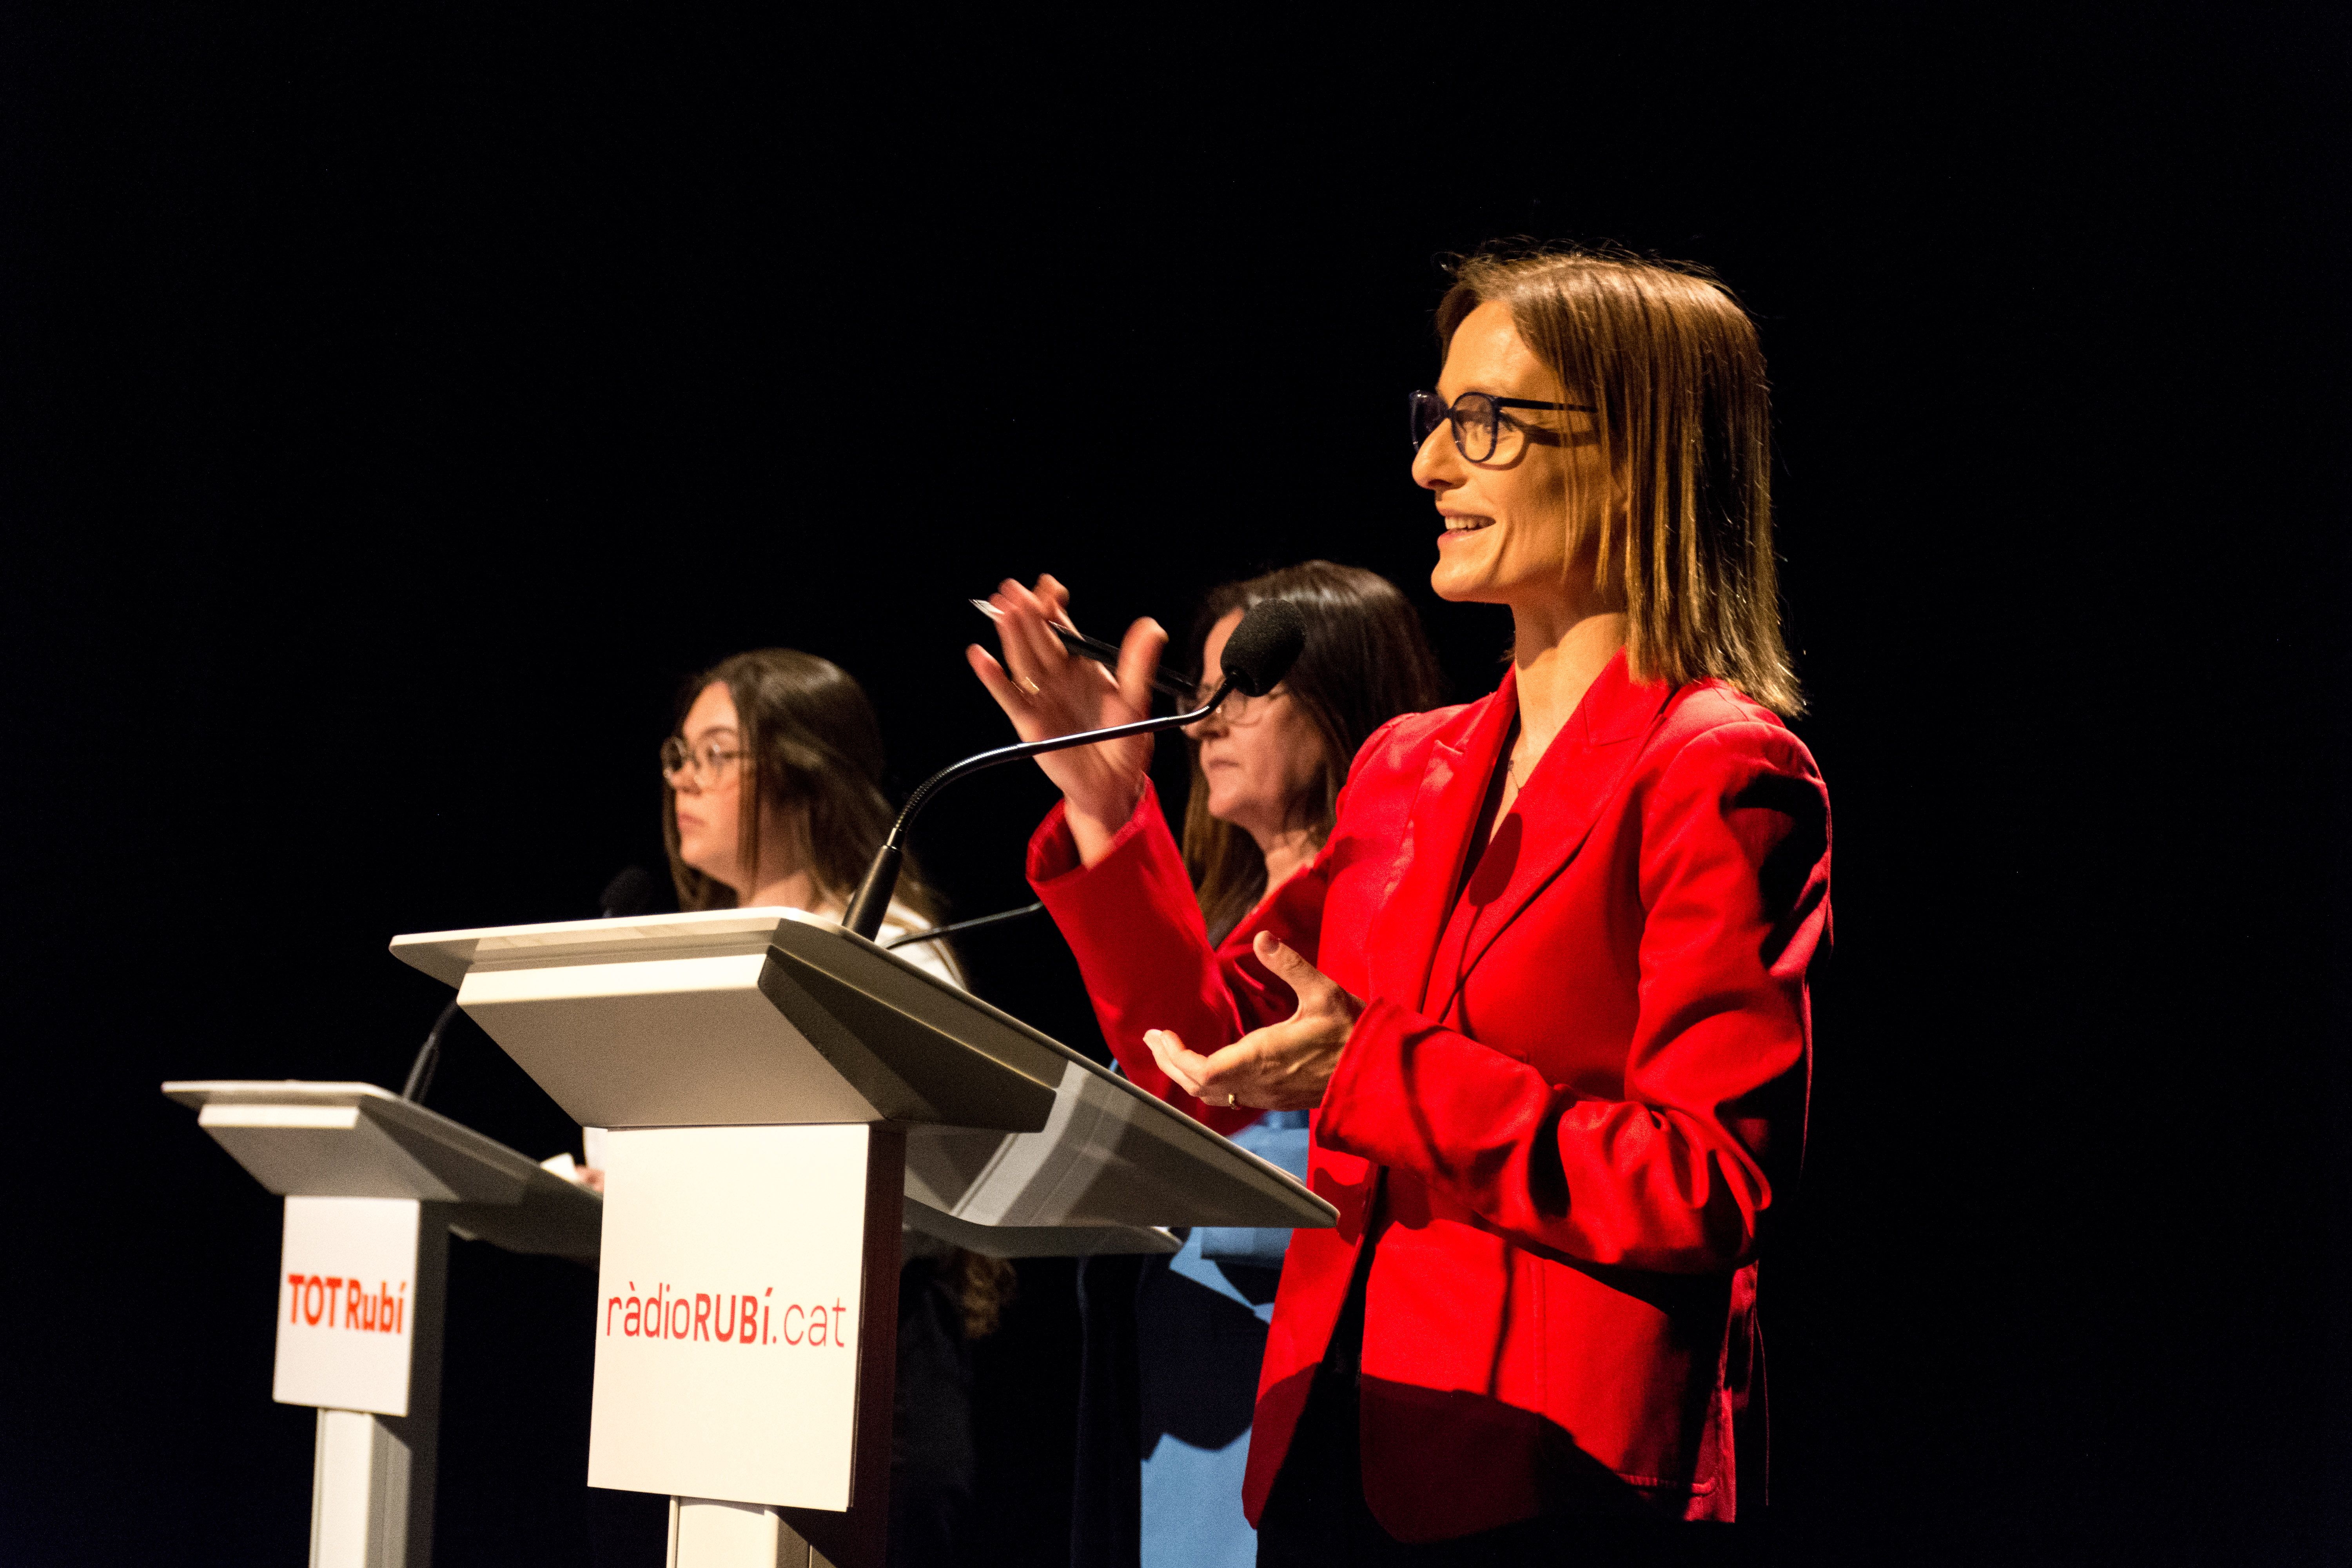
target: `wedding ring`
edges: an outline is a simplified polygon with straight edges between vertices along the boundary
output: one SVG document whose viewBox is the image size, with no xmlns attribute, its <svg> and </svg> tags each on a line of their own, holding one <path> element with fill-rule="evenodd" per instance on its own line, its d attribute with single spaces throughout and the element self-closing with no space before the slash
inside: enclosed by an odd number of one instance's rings
<svg viewBox="0 0 2352 1568">
<path fill-rule="evenodd" d="M 1024 677 L 1017 678 L 1017 683 L 1027 695 L 1034 698 L 1041 694 L 1041 689 L 1034 679 Z"/>
</svg>

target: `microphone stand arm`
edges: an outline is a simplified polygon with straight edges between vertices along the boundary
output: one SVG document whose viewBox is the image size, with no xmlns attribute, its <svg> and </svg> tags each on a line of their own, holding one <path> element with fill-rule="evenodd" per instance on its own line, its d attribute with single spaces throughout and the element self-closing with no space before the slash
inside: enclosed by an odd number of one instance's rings
<svg viewBox="0 0 2352 1568">
<path fill-rule="evenodd" d="M 402 1098 L 412 1102 L 421 1102 L 434 1078 L 441 1053 L 441 1040 L 446 1030 L 458 1011 L 458 1001 L 453 996 L 440 1012 L 415 1058 L 402 1092 Z"/>
<path fill-rule="evenodd" d="M 849 905 L 844 922 L 847 930 L 873 941 L 887 913 L 903 860 L 902 840 L 908 825 L 929 800 L 949 784 L 985 769 L 1072 747 L 1181 728 L 1209 717 L 1234 688 L 1229 676 L 1204 705 L 1195 710 L 1003 747 L 963 759 L 925 779 L 910 795 Z"/>
</svg>

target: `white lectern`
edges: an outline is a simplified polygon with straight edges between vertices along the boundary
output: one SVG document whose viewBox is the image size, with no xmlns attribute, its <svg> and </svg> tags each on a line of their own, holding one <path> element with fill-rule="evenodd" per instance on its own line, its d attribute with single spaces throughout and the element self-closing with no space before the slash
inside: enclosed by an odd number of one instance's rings
<svg viewBox="0 0 2352 1568">
<path fill-rule="evenodd" d="M 1024 1024 L 833 923 L 793 910 L 758 909 L 396 937 L 394 953 L 457 987 L 460 1005 L 577 1121 L 609 1131 L 589 1483 L 672 1495 L 671 1568 L 880 1567 L 886 1522 L 900 1223 L 999 1256 L 1175 1249 L 1166 1226 L 1328 1226 L 1337 1212 L 1290 1176 Z"/>
<path fill-rule="evenodd" d="M 515 1250 L 595 1260 L 600 1244 L 602 1199 L 504 1145 L 371 1084 L 288 1081 L 167 1082 L 163 1093 L 197 1110 L 199 1124 L 285 1205 L 273 1397 L 318 1408 L 310 1553 L 311 1568 L 424 1568 L 431 1560 L 445 1279 L 449 1231 Z"/>
</svg>

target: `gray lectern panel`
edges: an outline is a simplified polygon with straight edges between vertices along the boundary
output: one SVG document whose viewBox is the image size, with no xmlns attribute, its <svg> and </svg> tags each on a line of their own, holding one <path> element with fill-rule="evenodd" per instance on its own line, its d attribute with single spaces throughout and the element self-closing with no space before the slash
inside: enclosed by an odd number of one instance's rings
<svg viewBox="0 0 2352 1568">
<path fill-rule="evenodd" d="M 458 978 L 460 1005 L 578 1121 L 616 1127 L 875 1121 L 970 1125 L 1027 1131 L 1045 1126 L 1063 1065 L 1057 1048 L 875 945 L 796 910 L 728 911 L 395 938 L 394 954 L 429 973 Z"/>
<path fill-rule="evenodd" d="M 877 1121 L 882 1115 L 767 996 L 761 986 L 766 954 L 758 953 L 474 972 L 466 977 L 457 994 L 461 1007 L 577 1121 L 594 1126 L 719 1125 Z"/>
<path fill-rule="evenodd" d="M 961 1220 L 910 1200 L 904 1207 L 904 1220 L 908 1228 L 972 1252 L 1003 1258 L 1149 1254 L 1171 1255 L 1182 1249 L 1181 1240 L 1166 1229 L 1137 1226 L 1079 1227 L 1076 1226 L 986 1226 Z"/>
<path fill-rule="evenodd" d="M 1060 1065 L 1050 1053 L 970 1009 L 943 1019 L 919 1005 L 922 994 L 890 984 L 864 985 L 779 948 L 771 952 L 761 983 L 763 993 L 815 1042 L 832 1067 L 886 1118 L 894 1121 L 1034 1131 L 1046 1124 Z"/>
<path fill-rule="evenodd" d="M 522 1155 L 453 1121 L 370 1084 L 239 1080 L 173 1082 L 163 1086 L 166 1096 L 198 1110 L 199 1123 L 268 1190 L 283 1195 L 420 1198 L 429 1202 L 515 1204 L 534 1177 L 547 1174 Z"/>
<path fill-rule="evenodd" d="M 1006 1135 L 966 1130 L 917 1129 L 908 1135 L 907 1194 L 910 1200 L 968 1224 L 1020 1228 L 1191 1226 L 1320 1227 L 1331 1225 L 1336 1212 L 1286 1173 L 1210 1131 L 1124 1080 L 1079 1059 L 1067 1066 L 1049 1124 L 1037 1133 Z"/>
<path fill-rule="evenodd" d="M 887 1121 L 907 1127 L 906 1196 L 937 1234 L 1000 1229 L 999 1254 L 1161 1249 L 1155 1227 L 1186 1226 L 1325 1227 L 1337 1211 L 1290 1176 L 1058 1042 L 835 924 L 793 910 L 747 910 L 404 936 L 391 944 L 404 962 L 460 984 L 460 1004 L 580 1122 L 615 1128 Z"/>
<path fill-rule="evenodd" d="M 197 1110 L 199 1125 L 268 1191 L 286 1196 L 412 1198 L 441 1205 L 458 1232 L 513 1251 L 594 1260 L 599 1249 L 603 1202 L 594 1193 L 553 1174 L 506 1145 L 373 1084 L 291 1080 L 198 1080 L 163 1084 L 166 1096 Z"/>
<path fill-rule="evenodd" d="M 764 952 L 772 943 L 776 927 L 785 921 L 814 921 L 802 912 L 770 907 L 603 920 L 569 921 L 395 936 L 389 946 L 397 958 L 454 987 L 477 970 L 606 963 L 632 960 Z"/>
<path fill-rule="evenodd" d="M 603 1214 L 602 1198 L 578 1184 L 541 1169 L 513 1205 L 467 1204 L 452 1205 L 447 1213 L 452 1229 L 467 1239 L 484 1241 L 510 1252 L 562 1257 L 593 1263 L 599 1258 Z"/>
</svg>

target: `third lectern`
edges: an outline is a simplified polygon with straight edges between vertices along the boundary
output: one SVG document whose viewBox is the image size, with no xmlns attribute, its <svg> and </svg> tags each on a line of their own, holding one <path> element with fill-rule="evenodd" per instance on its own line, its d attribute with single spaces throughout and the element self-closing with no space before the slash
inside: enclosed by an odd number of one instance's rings
<svg viewBox="0 0 2352 1568">
<path fill-rule="evenodd" d="M 395 954 L 458 987 L 459 1005 L 579 1122 L 608 1128 L 589 1484 L 671 1494 L 673 1568 L 880 1567 L 887 1513 L 899 1230 L 903 1224 L 999 1256 L 1174 1249 L 1167 1226 L 1329 1226 L 1337 1213 L 1292 1177 L 1025 1025 L 834 923 L 795 910 L 756 909 L 397 937 Z"/>
</svg>

